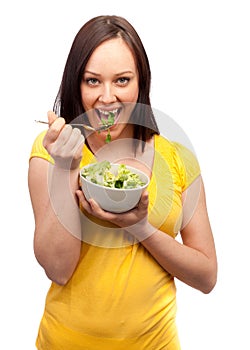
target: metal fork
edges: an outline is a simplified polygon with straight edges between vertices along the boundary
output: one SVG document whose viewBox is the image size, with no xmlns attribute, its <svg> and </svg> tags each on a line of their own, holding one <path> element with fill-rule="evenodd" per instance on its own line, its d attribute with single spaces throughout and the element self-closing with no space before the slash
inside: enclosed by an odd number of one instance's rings
<svg viewBox="0 0 250 350">
<path fill-rule="evenodd" d="M 72 123 L 68 124 L 72 126 L 77 126 L 85 128 L 86 130 L 93 131 L 101 131 L 106 130 L 110 128 L 110 125 L 102 125 L 96 128 L 90 126 L 86 124 L 81 123 L 77 124 L 74 123 L 70 124 Z M 35 120 L 35 122 L 49 125 L 49 123 L 47 121 Z"/>
</svg>

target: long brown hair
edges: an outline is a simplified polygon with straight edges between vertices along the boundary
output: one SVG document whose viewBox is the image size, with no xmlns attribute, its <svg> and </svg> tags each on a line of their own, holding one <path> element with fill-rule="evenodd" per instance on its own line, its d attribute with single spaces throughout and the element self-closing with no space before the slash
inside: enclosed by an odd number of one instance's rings
<svg viewBox="0 0 250 350">
<path fill-rule="evenodd" d="M 130 48 L 134 56 L 137 67 L 139 79 L 139 93 L 136 107 L 131 116 L 130 120 L 134 125 L 134 139 L 145 141 L 149 139 L 153 134 L 159 134 L 157 124 L 151 108 L 150 99 L 151 70 L 146 52 L 139 36 L 131 24 L 125 18 L 118 16 L 97 16 L 84 24 L 77 34 L 72 44 L 66 63 L 59 91 L 54 106 L 54 111 L 59 115 L 65 118 L 66 122 L 69 123 L 78 116 L 85 113 L 81 100 L 80 86 L 83 74 L 87 63 L 94 50 L 104 41 L 118 37 L 122 38 Z"/>
</svg>

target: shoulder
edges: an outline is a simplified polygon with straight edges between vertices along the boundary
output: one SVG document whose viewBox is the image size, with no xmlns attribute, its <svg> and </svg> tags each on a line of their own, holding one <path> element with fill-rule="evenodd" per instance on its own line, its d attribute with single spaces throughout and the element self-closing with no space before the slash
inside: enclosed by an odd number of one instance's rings
<svg viewBox="0 0 250 350">
<path fill-rule="evenodd" d="M 155 136 L 155 143 L 156 143 L 155 147 L 157 151 L 159 151 L 164 158 L 168 163 L 170 167 L 172 172 L 175 172 L 179 179 L 180 184 L 183 190 L 184 191 L 200 174 L 200 168 L 198 160 L 194 152 L 186 146 L 180 143 L 166 139 L 161 135 Z"/>
<path fill-rule="evenodd" d="M 43 144 L 43 140 L 45 135 L 47 131 L 45 130 L 43 131 L 37 135 L 33 143 L 30 154 L 30 159 L 34 157 L 37 157 L 42 158 L 52 163 L 53 163 L 53 159 L 52 158 L 44 147 Z"/>
</svg>

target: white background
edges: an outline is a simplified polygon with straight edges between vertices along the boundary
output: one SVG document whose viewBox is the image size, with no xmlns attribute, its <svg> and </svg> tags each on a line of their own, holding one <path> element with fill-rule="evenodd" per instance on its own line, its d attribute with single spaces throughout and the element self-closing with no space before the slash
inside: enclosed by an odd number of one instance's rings
<svg viewBox="0 0 250 350">
<path fill-rule="evenodd" d="M 0 269 L 1 285 L 0 294 L 1 348 L 8 350 L 18 349 L 35 350 L 34 344 L 49 282 L 33 256 L 33 235 L 34 225 L 27 184 L 28 157 L 34 137 L 43 127 L 34 123 L 34 119 L 45 119 L 47 111 L 51 109 L 59 86 L 63 69 L 73 38 L 84 22 L 94 16 L 102 14 L 115 14 L 125 16 L 136 28 L 144 44 L 151 63 L 152 75 L 152 105 L 174 119 L 185 131 L 191 140 L 199 159 L 206 187 L 208 208 L 216 242 L 219 265 L 218 284 L 211 294 L 205 295 L 178 282 L 178 327 L 183 350 L 250 349 L 249 330 L 249 229 L 248 225 L 249 217 L 249 126 L 247 122 L 250 116 L 250 39 L 250 12 L 247 1 L 214 0 L 206 1 L 122 1 L 102 0 L 88 1 L 14 1 L 2 2 L 0 11 L 1 59 L 0 69 L 1 103 L 1 222 Z M 164 125 L 160 122 L 163 133 Z"/>
</svg>

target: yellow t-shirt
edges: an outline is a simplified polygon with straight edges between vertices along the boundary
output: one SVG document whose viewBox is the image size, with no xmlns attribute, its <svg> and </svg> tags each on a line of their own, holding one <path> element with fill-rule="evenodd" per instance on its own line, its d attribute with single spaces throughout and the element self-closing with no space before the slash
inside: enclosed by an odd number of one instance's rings
<svg viewBox="0 0 250 350">
<path fill-rule="evenodd" d="M 163 269 L 140 243 L 136 242 L 124 232 L 112 226 L 83 215 L 84 219 L 84 232 L 80 259 L 77 267 L 72 277 L 66 285 L 62 286 L 52 283 L 47 295 L 44 313 L 40 325 L 36 343 L 38 350 L 175 350 L 179 350 L 180 346 L 175 322 L 176 312 L 176 289 L 173 277 Z M 194 154 L 182 145 L 168 141 L 161 136 L 156 135 L 154 144 L 155 154 L 151 180 L 148 188 L 149 196 L 149 222 L 167 234 L 175 237 L 180 229 L 182 214 L 181 194 L 199 176 L 200 172 L 199 166 Z M 43 147 L 42 142 L 45 131 L 37 137 L 32 148 L 31 157 L 40 157 L 49 161 L 53 161 Z M 88 148 L 84 146 L 81 167 L 93 161 L 94 157 Z"/>
</svg>

